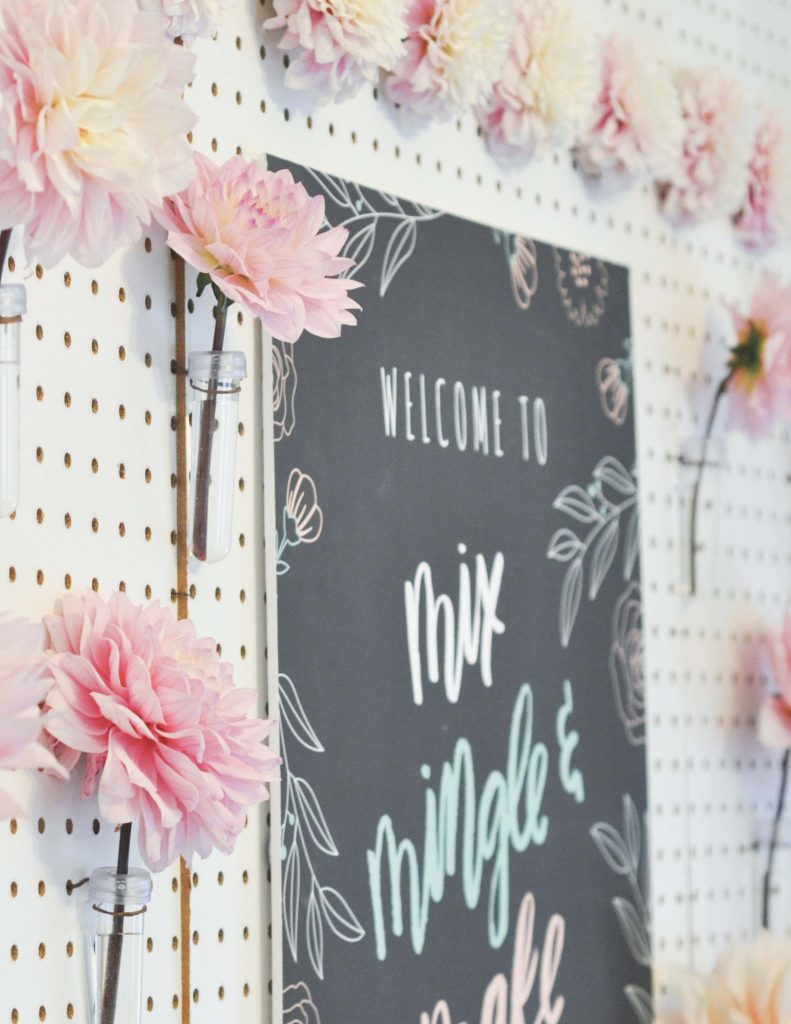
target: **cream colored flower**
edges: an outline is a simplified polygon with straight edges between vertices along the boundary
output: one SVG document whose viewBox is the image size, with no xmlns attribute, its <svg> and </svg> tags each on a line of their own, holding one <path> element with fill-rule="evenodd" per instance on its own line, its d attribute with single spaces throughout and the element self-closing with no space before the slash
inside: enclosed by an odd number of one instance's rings
<svg viewBox="0 0 791 1024">
<path fill-rule="evenodd" d="M 220 24 L 223 10 L 229 9 L 235 0 L 138 0 L 138 5 L 142 11 L 158 11 L 166 17 L 168 36 L 172 39 L 180 38 L 188 46 L 198 37 L 210 37 L 214 35 Z"/>
</svg>

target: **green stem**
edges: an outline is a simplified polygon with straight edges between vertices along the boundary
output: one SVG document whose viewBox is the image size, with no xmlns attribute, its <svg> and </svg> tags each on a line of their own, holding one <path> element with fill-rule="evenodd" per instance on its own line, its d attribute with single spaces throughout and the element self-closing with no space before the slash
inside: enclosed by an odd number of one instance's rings
<svg viewBox="0 0 791 1024">
<path fill-rule="evenodd" d="M 781 775 L 780 790 L 770 838 L 767 865 L 763 881 L 762 920 L 762 927 L 768 930 L 770 919 L 771 883 L 776 851 L 778 843 L 780 826 L 785 804 L 791 750 L 785 750 L 781 764 Z"/>
<path fill-rule="evenodd" d="M 115 1024 L 123 942 L 124 914 L 124 906 L 115 904 L 112 931 L 108 941 L 105 981 L 103 989 L 100 1024 Z M 128 875 L 132 824 L 128 823 L 121 826 L 119 836 L 119 846 L 117 862 L 117 875 Z"/>
</svg>

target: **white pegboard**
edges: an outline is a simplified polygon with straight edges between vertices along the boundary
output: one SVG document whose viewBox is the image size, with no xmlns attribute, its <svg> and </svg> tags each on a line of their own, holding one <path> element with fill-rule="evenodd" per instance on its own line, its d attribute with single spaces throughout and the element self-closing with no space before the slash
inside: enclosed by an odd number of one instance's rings
<svg viewBox="0 0 791 1024">
<path fill-rule="evenodd" d="M 763 264 L 736 246 L 724 224 L 677 234 L 659 219 L 649 186 L 609 201 L 593 201 L 565 155 L 508 172 L 486 154 L 471 117 L 425 126 L 407 122 L 372 90 L 340 106 L 320 107 L 283 89 L 283 58 L 260 26 L 271 5 L 239 0 L 215 40 L 197 43 L 198 71 L 188 99 L 201 118 L 194 134 L 196 148 L 223 160 L 238 150 L 252 157 L 265 150 L 466 216 L 631 265 L 647 658 L 654 943 L 658 960 L 708 964 L 722 944 L 747 933 L 753 926 L 749 846 L 755 816 L 767 814 L 775 797 L 776 764 L 754 741 L 754 713 L 764 684 L 754 658 L 762 631 L 776 626 L 786 605 L 791 557 L 791 447 L 784 436 L 753 445 L 732 437 L 726 467 L 708 476 L 701 527 L 710 547 L 697 599 L 684 599 L 679 590 L 677 459 L 683 442 L 702 428 L 701 390 L 713 391 L 721 335 L 710 326 L 710 308 L 723 301 L 745 304 Z M 172 270 L 160 230 L 152 228 L 150 239 L 92 273 L 68 262 L 53 270 L 22 272 L 20 251 L 8 280 L 26 280 L 30 306 L 23 347 L 23 499 L 15 521 L 0 521 L 0 608 L 40 616 L 66 587 L 96 586 L 105 596 L 123 581 L 132 600 L 169 599 L 175 584 L 174 416 Z M 78 915 L 65 883 L 113 857 L 114 836 L 94 831 L 95 803 L 81 804 L 74 786 L 19 781 L 30 807 L 27 820 L 0 826 L 0 933 L 0 1021 L 83 1020 Z M 236 855 L 195 864 L 192 1020 L 197 1024 L 229 1020 L 252 1024 L 269 1018 L 270 954 L 264 812 L 252 816 Z M 788 66 L 791 13 L 787 0 L 589 0 L 584 13 L 596 31 L 629 31 L 674 62 L 719 64 L 760 97 L 787 110 L 791 93 Z M 259 343 L 252 323 L 230 323 L 228 343 L 244 348 L 255 369 L 243 391 L 234 552 L 225 562 L 192 575 L 191 613 L 201 630 L 217 636 L 244 683 L 264 685 L 263 517 Z M 171 870 L 158 878 L 148 926 L 153 948 L 146 961 L 147 1018 L 160 1023 L 179 1020 L 178 899 Z M 208 297 L 188 317 L 189 346 L 205 345 L 211 325 Z M 776 251 L 769 261 L 782 271 L 790 253 Z"/>
</svg>

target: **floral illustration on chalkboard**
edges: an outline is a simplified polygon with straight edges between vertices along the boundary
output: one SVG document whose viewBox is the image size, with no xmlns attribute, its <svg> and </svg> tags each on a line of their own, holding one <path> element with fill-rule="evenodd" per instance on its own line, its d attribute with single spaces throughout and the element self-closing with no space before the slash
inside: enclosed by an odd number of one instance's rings
<svg viewBox="0 0 791 1024">
<path fill-rule="evenodd" d="M 538 287 L 538 268 L 536 244 L 530 239 L 494 229 L 493 234 L 495 242 L 503 249 L 509 273 L 514 300 L 520 309 L 528 311 Z"/>
<path fill-rule="evenodd" d="M 320 979 L 324 976 L 324 930 L 326 926 L 334 936 L 345 942 L 356 943 L 364 937 L 365 931 L 345 898 L 334 887 L 320 884 L 312 859 L 319 853 L 336 858 L 339 852 L 314 790 L 307 780 L 292 773 L 287 752 L 287 737 L 294 739 L 303 749 L 320 755 L 325 749 L 312 727 L 292 680 L 286 674 L 279 674 L 279 689 L 284 795 L 283 799 L 282 848 L 284 861 L 283 882 L 283 921 L 285 934 L 293 959 L 298 963 L 299 953 L 300 915 L 306 905 L 304 924 L 305 942 L 311 966 Z M 313 1021 L 308 1015 L 304 1020 Z"/>
<path fill-rule="evenodd" d="M 274 429 L 274 439 L 276 443 L 284 437 L 290 437 L 295 424 L 295 403 L 298 379 L 294 356 L 294 344 L 275 339 L 272 341 L 272 374 Z"/>
<path fill-rule="evenodd" d="M 617 426 L 623 426 L 628 416 L 632 387 L 631 339 L 627 339 L 623 342 L 624 356 L 616 359 L 605 357 L 600 360 L 596 368 L 596 383 L 604 415 Z"/>
<path fill-rule="evenodd" d="M 645 744 L 646 716 L 641 591 L 638 583 L 632 581 L 616 603 L 613 618 L 613 636 L 610 654 L 610 668 L 618 714 L 623 724 L 629 742 L 635 746 Z"/>
<path fill-rule="evenodd" d="M 323 512 L 318 503 L 315 483 L 311 477 L 295 467 L 291 472 L 287 481 L 286 500 L 282 515 L 282 530 L 276 532 L 277 549 L 276 554 L 276 567 L 277 575 L 282 575 L 289 571 L 291 565 L 282 557 L 288 548 L 317 542 L 322 532 L 323 526 Z"/>
<path fill-rule="evenodd" d="M 406 201 L 388 193 L 367 189 L 328 174 L 309 169 L 309 173 L 323 190 L 328 200 L 338 208 L 340 217 L 345 212 L 345 219 L 333 218 L 333 222 L 347 229 L 349 236 L 342 252 L 343 257 L 353 259 L 357 275 L 371 258 L 377 239 L 384 234 L 388 239 L 383 259 L 379 288 L 380 298 L 385 295 L 397 274 L 414 252 L 417 243 L 418 225 L 442 218 L 444 214 L 420 203 Z"/>
<path fill-rule="evenodd" d="M 609 275 L 604 262 L 579 252 L 555 249 L 554 253 L 557 273 L 557 285 L 563 307 L 570 321 L 577 327 L 588 328 L 596 326 L 604 314 L 609 293 Z"/>
<path fill-rule="evenodd" d="M 592 826 L 590 833 L 602 857 L 611 870 L 626 880 L 631 900 L 618 895 L 612 899 L 612 905 L 622 929 L 627 946 L 634 960 L 642 967 L 651 969 L 650 915 L 646 874 L 647 868 L 640 817 L 633 799 L 627 793 L 623 798 L 624 825 L 622 834 L 610 824 L 601 821 Z M 654 1019 L 651 995 L 639 985 L 627 985 L 624 991 L 636 1015 L 639 1024 L 651 1024 Z"/>
<path fill-rule="evenodd" d="M 310 989 L 304 982 L 285 987 L 283 994 L 283 1024 L 321 1024 L 318 1010 L 314 1002 Z"/>
<path fill-rule="evenodd" d="M 586 564 L 588 568 L 588 598 L 594 600 L 614 563 L 619 547 L 623 550 L 622 566 L 624 579 L 629 580 L 633 573 L 639 551 L 639 521 L 637 481 L 614 456 L 605 456 L 595 467 L 592 481 L 585 490 L 577 485 L 566 486 L 552 505 L 588 530 L 581 536 L 572 529 L 564 527 L 557 530 L 551 539 L 547 555 L 552 560 L 569 564 L 562 586 L 559 622 L 560 637 L 563 648 L 568 646 L 578 614 L 582 595 Z"/>
</svg>

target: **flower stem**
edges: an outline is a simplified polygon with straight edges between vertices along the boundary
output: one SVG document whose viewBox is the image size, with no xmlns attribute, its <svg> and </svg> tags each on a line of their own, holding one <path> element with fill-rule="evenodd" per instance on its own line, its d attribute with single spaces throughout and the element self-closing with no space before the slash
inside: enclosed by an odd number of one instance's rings
<svg viewBox="0 0 791 1024">
<path fill-rule="evenodd" d="M 211 460 L 214 434 L 216 427 L 215 419 L 216 411 L 216 395 L 212 393 L 210 384 L 210 392 L 202 406 L 201 415 L 198 459 L 195 482 L 195 498 L 192 551 L 195 557 L 201 561 L 205 561 L 207 557 L 208 512 L 211 477 Z M 212 352 L 217 353 L 223 350 L 227 313 L 230 303 L 225 296 L 218 294 L 216 306 L 214 310 L 215 324 Z"/>
<path fill-rule="evenodd" d="M 2 280 L 3 273 L 5 269 L 6 259 L 8 249 L 12 233 L 12 228 L 2 229 L 0 233 L 0 284 Z"/>
<path fill-rule="evenodd" d="M 116 1013 L 123 941 L 124 915 L 124 905 L 115 904 L 112 931 L 108 942 L 105 981 L 103 989 L 100 1024 L 114 1024 Z M 119 836 L 119 845 L 116 871 L 118 875 L 128 875 L 132 824 L 128 823 L 121 826 Z"/>
<path fill-rule="evenodd" d="M 775 856 L 778 843 L 780 826 L 785 804 L 791 749 L 785 751 L 781 764 L 781 778 L 779 795 L 769 845 L 767 866 L 763 881 L 762 920 L 762 927 L 768 930 L 770 918 L 771 883 Z"/>
<path fill-rule="evenodd" d="M 721 382 L 716 392 L 707 422 L 695 481 L 692 492 L 690 522 L 690 570 L 689 591 L 690 595 L 695 595 L 697 588 L 697 529 L 700 493 L 704 469 L 706 465 L 707 451 L 719 405 L 727 390 L 733 375 L 732 370 Z"/>
</svg>

